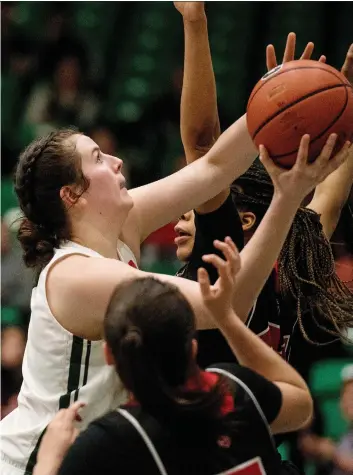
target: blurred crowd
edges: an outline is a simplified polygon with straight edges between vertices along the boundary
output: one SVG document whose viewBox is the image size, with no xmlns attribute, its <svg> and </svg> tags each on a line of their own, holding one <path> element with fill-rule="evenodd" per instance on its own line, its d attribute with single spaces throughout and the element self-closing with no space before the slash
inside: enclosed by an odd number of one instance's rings
<svg viewBox="0 0 353 475">
<path fill-rule="evenodd" d="M 111 122 L 105 114 L 104 85 L 95 71 L 95 64 L 77 35 L 71 20 L 70 2 L 50 2 L 51 15 L 47 15 L 39 36 L 29 35 L 20 27 L 16 18 L 17 2 L 2 2 L 1 9 L 2 45 L 2 116 L 1 147 L 3 175 L 9 180 L 19 152 L 30 140 L 55 128 L 74 124 L 92 137 L 105 153 L 117 155 L 125 160 L 124 172 L 131 187 L 147 183 L 184 166 L 184 160 L 180 137 L 180 98 L 182 83 L 182 70 L 179 66 L 171 73 L 169 89 L 152 100 L 139 119 L 133 123 Z M 29 320 L 29 303 L 34 280 L 32 272 L 24 267 L 21 257 L 21 250 L 15 238 L 17 211 L 12 208 L 2 210 L 1 229 L 1 305 L 2 311 L 1 334 L 1 418 L 16 408 L 16 399 L 21 383 L 21 366 L 26 340 L 26 333 Z M 328 438 L 325 426 L 325 414 L 320 413 L 322 405 L 318 404 L 314 424 L 295 441 L 299 455 L 315 464 L 317 475 L 338 475 L 342 473 L 337 467 L 337 449 L 347 444 L 353 448 L 353 366 L 346 367 L 339 385 L 328 397 L 336 401 L 340 393 L 342 415 L 351 427 L 334 440 Z M 142 267 L 153 271 L 172 274 L 178 269 L 173 242 L 174 232 L 172 223 L 151 236 L 145 243 L 142 256 Z M 353 290 L 353 238 L 347 234 L 347 222 L 353 219 L 353 192 L 349 204 L 345 209 L 341 221 L 332 240 L 332 247 L 340 276 Z M 172 157 L 167 160 L 157 160 L 155 156 Z"/>
</svg>

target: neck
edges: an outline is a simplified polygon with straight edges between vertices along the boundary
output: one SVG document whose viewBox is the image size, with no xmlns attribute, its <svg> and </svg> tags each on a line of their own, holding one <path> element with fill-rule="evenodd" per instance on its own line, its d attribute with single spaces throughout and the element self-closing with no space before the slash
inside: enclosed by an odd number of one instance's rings
<svg viewBox="0 0 353 475">
<path fill-rule="evenodd" d="M 121 232 L 121 228 L 117 222 L 115 226 L 110 223 L 106 226 L 101 223 L 92 224 L 91 222 L 83 221 L 77 223 L 73 229 L 71 240 L 79 244 L 89 248 L 97 252 L 107 258 L 118 259 L 117 246 L 118 239 Z"/>
</svg>

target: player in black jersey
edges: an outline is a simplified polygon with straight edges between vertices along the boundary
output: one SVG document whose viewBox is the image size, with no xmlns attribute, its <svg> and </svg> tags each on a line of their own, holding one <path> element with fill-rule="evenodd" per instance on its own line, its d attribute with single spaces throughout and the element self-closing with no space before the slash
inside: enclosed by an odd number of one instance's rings
<svg viewBox="0 0 353 475">
<path fill-rule="evenodd" d="M 284 246 L 278 263 L 260 295 L 255 308 L 249 316 L 250 326 L 286 357 L 295 356 L 291 351 L 290 338 L 293 333 L 314 342 L 324 343 L 345 332 L 346 328 L 352 324 L 353 299 L 347 288 L 339 281 L 334 271 L 334 263 L 327 238 L 331 236 L 339 218 L 340 210 L 348 196 L 353 178 L 353 150 L 351 146 L 349 160 L 318 187 L 309 205 L 299 211 Z M 227 189 L 195 212 L 195 226 L 193 211 L 183 216 L 176 227 L 180 237 L 176 240 L 178 257 L 187 262 L 180 274 L 193 280 L 202 254 L 216 237 L 221 239 L 228 233 L 240 244 L 242 240 L 242 231 L 238 214 L 247 240 L 267 210 L 273 195 L 273 187 L 269 176 L 260 164 L 254 166 L 237 181 L 231 192 L 231 199 Z M 181 130 L 187 161 L 192 162 L 201 156 L 218 138 L 220 131 L 216 97 L 216 90 L 207 32 L 207 22 L 202 2 L 177 2 L 176 7 L 183 14 L 185 37 L 185 51 L 184 80 L 181 113 Z M 219 332 L 213 330 L 200 333 L 200 363 L 208 364 L 218 360 L 218 354 L 226 361 L 232 356 Z M 283 62 L 293 60 L 295 49 L 295 34 L 288 35 Z M 348 52 L 342 71 L 353 82 L 353 44 Z M 267 66 L 270 70 L 277 65 L 273 46 L 267 48 Z M 322 308 L 320 325 L 325 327 L 326 332 L 313 323 L 311 317 L 318 307 Z M 309 42 L 301 58 L 307 59 L 311 57 L 314 45 Z M 259 261 L 259 271 L 263 269 Z"/>
<path fill-rule="evenodd" d="M 106 359 L 108 364 L 115 365 L 120 378 L 130 393 L 129 403 L 91 423 L 79 436 L 69 450 L 59 470 L 59 475 L 88 475 L 124 473 L 154 475 L 213 475 L 217 474 L 252 475 L 276 475 L 282 472 L 272 435 L 302 427 L 312 415 L 312 401 L 306 384 L 295 370 L 245 326 L 231 308 L 233 289 L 240 266 L 239 254 L 229 237 L 221 246 L 225 260 L 214 254 L 207 257 L 208 262 L 216 267 L 219 277 L 219 286 L 211 286 L 206 269 L 199 269 L 198 278 L 204 304 L 241 364 L 217 364 L 202 371 L 196 363 L 197 346 L 195 317 L 191 306 L 176 287 L 149 277 L 123 284 L 113 293 L 105 318 Z M 53 429 L 54 422 L 43 439 L 43 445 L 40 449 L 35 474 L 56 473 L 55 464 L 65 450 L 64 436 Z M 54 460 L 51 467 L 48 447 Z M 66 424 L 70 435 L 70 424 Z M 64 418 L 59 414 L 56 419 Z"/>
</svg>

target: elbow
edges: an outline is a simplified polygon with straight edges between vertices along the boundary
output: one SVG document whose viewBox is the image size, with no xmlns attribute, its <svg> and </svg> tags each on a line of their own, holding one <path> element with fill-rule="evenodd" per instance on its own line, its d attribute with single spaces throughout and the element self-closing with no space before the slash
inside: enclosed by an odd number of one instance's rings
<svg viewBox="0 0 353 475">
<path fill-rule="evenodd" d="M 298 415 L 297 426 L 295 430 L 303 429 L 309 426 L 313 420 L 314 412 L 313 400 L 308 389 L 305 390 L 302 390 L 300 396 L 299 395 L 300 401 L 298 401 L 300 407 L 300 411 L 298 411 Z"/>
<path fill-rule="evenodd" d="M 187 140 L 184 141 L 187 142 L 188 146 L 187 148 L 191 150 L 194 154 L 198 154 L 200 156 L 204 155 L 210 150 L 217 140 L 219 136 L 219 133 L 217 133 L 217 124 L 211 123 L 213 124 L 204 124 L 200 129 L 189 130 L 189 133 L 187 135 Z"/>
</svg>

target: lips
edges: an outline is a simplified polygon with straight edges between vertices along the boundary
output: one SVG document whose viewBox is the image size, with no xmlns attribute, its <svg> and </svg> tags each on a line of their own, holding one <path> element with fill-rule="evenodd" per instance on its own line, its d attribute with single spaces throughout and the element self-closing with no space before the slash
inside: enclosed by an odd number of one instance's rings
<svg viewBox="0 0 353 475">
<path fill-rule="evenodd" d="M 174 243 L 178 246 L 188 241 L 191 236 L 191 234 L 187 232 L 181 227 L 178 225 L 176 225 L 174 229 L 175 233 L 176 231 L 177 236 L 174 240 Z"/>
<path fill-rule="evenodd" d="M 190 237 L 191 235 L 190 233 L 186 232 L 183 228 L 178 225 L 177 224 L 174 228 L 174 230 L 178 236 L 179 237 Z"/>
</svg>

